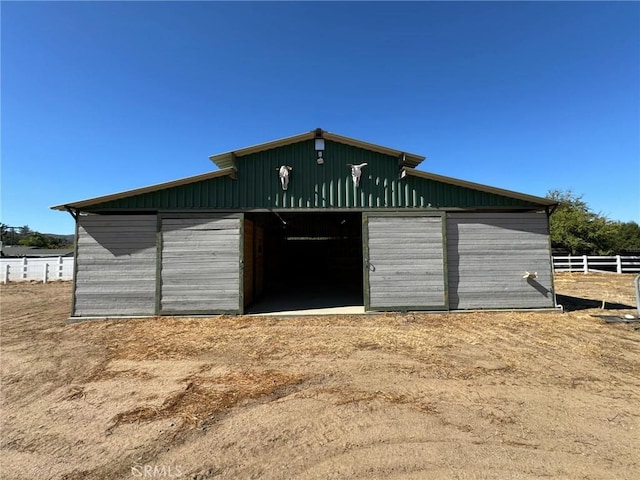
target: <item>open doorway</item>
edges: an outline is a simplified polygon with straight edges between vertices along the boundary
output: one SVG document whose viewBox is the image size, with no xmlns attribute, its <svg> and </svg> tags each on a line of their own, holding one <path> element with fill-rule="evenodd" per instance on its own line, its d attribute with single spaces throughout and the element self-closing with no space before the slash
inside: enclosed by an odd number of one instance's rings
<svg viewBox="0 0 640 480">
<path fill-rule="evenodd" d="M 246 313 L 266 313 L 329 309 L 341 307 L 363 307 L 362 242 L 362 217 L 360 212 L 329 213 L 319 212 L 246 213 L 245 238 L 245 292 L 251 291 L 250 298 L 245 294 Z M 248 240 L 249 229 L 253 238 Z"/>
</svg>

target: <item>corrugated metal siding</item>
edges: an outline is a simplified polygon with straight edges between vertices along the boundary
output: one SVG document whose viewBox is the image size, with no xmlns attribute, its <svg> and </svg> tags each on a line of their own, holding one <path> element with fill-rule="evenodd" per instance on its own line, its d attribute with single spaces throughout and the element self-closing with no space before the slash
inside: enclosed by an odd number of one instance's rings
<svg viewBox="0 0 640 480">
<path fill-rule="evenodd" d="M 171 188 L 103 203 L 86 210 L 90 211 L 113 210 L 141 210 L 145 209 L 160 210 L 183 209 L 214 208 L 231 208 L 237 198 L 238 188 L 237 182 L 228 177 L 222 177 Z"/>
<path fill-rule="evenodd" d="M 325 165 L 317 166 L 314 142 L 310 140 L 244 156 L 237 159 L 237 181 L 225 176 L 104 203 L 93 207 L 91 211 L 129 209 L 213 209 L 312 208 L 369 208 L 486 207 L 536 207 L 532 203 L 427 179 L 408 176 L 404 179 L 399 179 L 398 158 L 331 141 L 325 141 Z M 287 192 L 282 190 L 276 169 L 283 164 L 293 167 Z M 348 164 L 369 163 L 363 170 L 359 188 L 354 187 Z"/>
<path fill-rule="evenodd" d="M 380 216 L 367 216 L 367 226 L 369 309 L 433 309 L 446 307 L 444 252 L 442 216 L 431 217 L 409 216 L 402 217 Z"/>
<path fill-rule="evenodd" d="M 326 142 L 325 161 L 324 165 L 317 165 L 314 143 L 310 141 L 238 158 L 238 182 L 248 179 L 248 184 L 241 184 L 243 194 L 240 199 L 242 208 L 336 208 L 363 208 L 395 206 L 394 195 L 398 174 L 398 159 L 389 156 L 334 142 Z M 287 165 L 293 167 L 287 192 L 282 191 L 276 170 L 279 165 Z M 346 164 L 369 163 L 363 170 L 359 188 L 355 188 L 351 176 L 351 169 Z"/>
<path fill-rule="evenodd" d="M 240 282 L 241 220 L 239 216 L 216 215 L 206 218 L 163 218 L 161 227 L 162 247 L 161 272 L 161 313 L 185 314 L 233 312 L 240 312 Z"/>
<path fill-rule="evenodd" d="M 443 208 L 450 207 L 465 208 L 488 207 L 525 207 L 534 205 L 522 200 L 445 183 L 429 179 L 407 176 L 400 188 L 400 196 L 399 203 L 408 207 L 428 207 Z"/>
<path fill-rule="evenodd" d="M 112 216 L 79 216 L 77 244 L 76 275 L 74 298 L 74 316 L 140 315 L 152 315 L 155 311 L 156 265 L 156 215 L 114 215 Z"/>
<path fill-rule="evenodd" d="M 546 214 L 532 213 L 469 214 L 465 213 L 450 213 L 447 220 L 448 268 L 450 308 L 455 309 L 509 308 L 538 308 L 553 307 L 552 278 Z M 538 273 L 537 279 L 529 280 L 521 278 L 525 271 Z"/>
</svg>

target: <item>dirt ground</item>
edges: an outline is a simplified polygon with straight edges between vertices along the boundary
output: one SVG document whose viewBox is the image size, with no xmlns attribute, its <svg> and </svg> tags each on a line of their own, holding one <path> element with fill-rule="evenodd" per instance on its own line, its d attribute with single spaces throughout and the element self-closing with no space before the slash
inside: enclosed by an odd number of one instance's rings
<svg viewBox="0 0 640 480">
<path fill-rule="evenodd" d="M 561 274 L 555 278 L 560 302 L 571 310 L 564 314 L 523 312 L 380 315 L 288 318 L 256 317 L 171 318 L 97 321 L 68 325 L 71 284 L 10 284 L 1 288 L 2 426 L 0 468 L 1 479 L 122 479 L 145 478 L 224 479 L 569 479 L 640 479 L 640 332 L 626 324 L 607 324 L 593 314 L 636 314 L 632 275 Z"/>
</svg>

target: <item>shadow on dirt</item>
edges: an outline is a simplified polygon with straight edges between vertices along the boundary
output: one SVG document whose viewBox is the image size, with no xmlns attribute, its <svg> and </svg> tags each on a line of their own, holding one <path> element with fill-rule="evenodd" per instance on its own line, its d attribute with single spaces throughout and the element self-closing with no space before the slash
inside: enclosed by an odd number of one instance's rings
<svg viewBox="0 0 640 480">
<path fill-rule="evenodd" d="M 636 307 L 629 305 L 623 304 L 583 298 L 559 294 L 556 294 L 556 302 L 564 307 L 565 311 L 576 311 L 590 309 L 596 309 L 598 308 L 606 310 L 620 310 L 635 309 Z"/>
</svg>

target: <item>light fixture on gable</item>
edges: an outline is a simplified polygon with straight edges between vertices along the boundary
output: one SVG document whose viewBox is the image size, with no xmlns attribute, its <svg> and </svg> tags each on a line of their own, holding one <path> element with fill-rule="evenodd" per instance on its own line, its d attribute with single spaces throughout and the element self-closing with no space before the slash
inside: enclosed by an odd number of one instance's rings
<svg viewBox="0 0 640 480">
<path fill-rule="evenodd" d="M 403 151 L 403 153 L 401 153 L 398 160 L 399 178 L 401 180 L 405 178 L 407 174 L 407 172 L 405 166 L 406 159 L 406 155 Z"/>
<path fill-rule="evenodd" d="M 322 136 L 322 129 L 318 128 L 315 132 L 315 143 L 316 157 L 316 161 L 318 165 L 324 165 L 324 156 L 323 158 L 325 147 L 325 142 Z"/>
</svg>

